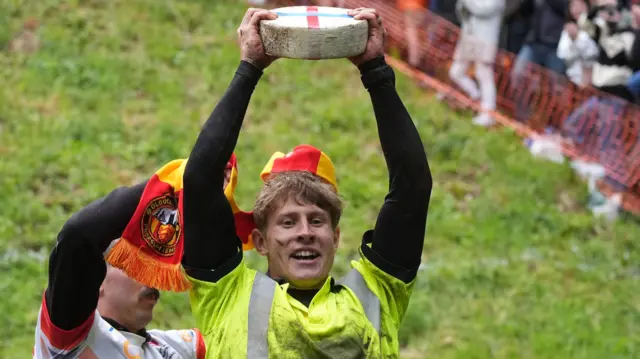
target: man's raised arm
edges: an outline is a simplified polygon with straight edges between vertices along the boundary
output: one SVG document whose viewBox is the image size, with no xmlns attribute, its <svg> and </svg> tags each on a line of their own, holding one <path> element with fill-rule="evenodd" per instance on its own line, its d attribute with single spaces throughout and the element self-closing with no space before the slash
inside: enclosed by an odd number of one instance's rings
<svg viewBox="0 0 640 359">
<path fill-rule="evenodd" d="M 386 34 L 379 17 L 372 11 L 362 13 L 355 18 L 368 19 L 371 36 L 363 58 L 352 60 L 359 68 L 363 84 L 369 91 L 375 113 L 381 145 L 389 171 L 389 191 L 378 216 L 374 231 L 365 233 L 365 241 L 373 243 L 370 249 L 366 244 L 361 247 L 366 257 L 382 270 L 407 283 L 415 278 L 421 260 L 428 208 L 432 186 L 431 172 L 420 136 L 409 114 L 395 89 L 395 78 L 393 70 L 386 64 L 384 56 L 384 38 Z"/>
<path fill-rule="evenodd" d="M 103 254 L 112 241 L 120 237 L 134 213 L 147 181 L 131 187 L 121 187 L 114 190 L 108 195 L 91 203 L 75 214 L 66 222 L 58 236 L 57 242 L 50 256 L 49 267 L 49 281 L 45 296 L 45 301 L 48 318 L 57 328 L 69 332 L 57 334 L 70 335 L 74 333 L 81 335 L 80 331 L 71 332 L 85 324 L 89 327 L 98 303 L 99 289 L 106 274 L 106 264 Z M 57 333 L 46 333 L 51 336 Z M 62 339 L 69 340 L 74 338 Z"/>
<path fill-rule="evenodd" d="M 265 56 L 258 30 L 259 21 L 276 19 L 276 14 L 265 10 L 250 9 L 246 14 L 238 31 L 241 45 L 242 60 L 228 89 L 202 128 L 188 160 L 183 178 L 184 184 L 184 228 L 185 248 L 183 264 L 188 274 L 197 279 L 208 281 L 215 281 L 226 274 L 224 270 L 213 271 L 234 258 L 241 249 L 241 242 L 236 233 L 233 212 L 224 194 L 223 188 L 225 167 L 236 145 L 239 134 L 251 96 L 262 74 L 262 70 L 275 59 Z"/>
</svg>

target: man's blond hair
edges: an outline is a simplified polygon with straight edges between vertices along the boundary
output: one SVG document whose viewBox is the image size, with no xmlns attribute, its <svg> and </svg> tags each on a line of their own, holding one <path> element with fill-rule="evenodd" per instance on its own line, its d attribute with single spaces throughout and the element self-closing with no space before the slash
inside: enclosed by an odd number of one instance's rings
<svg viewBox="0 0 640 359">
<path fill-rule="evenodd" d="M 263 187 L 258 195 L 254 208 L 253 213 L 257 228 L 261 231 L 264 231 L 270 214 L 290 198 L 294 198 L 298 204 L 313 204 L 328 212 L 330 216 L 333 228 L 336 229 L 338 224 L 344 207 L 344 203 L 333 187 L 319 177 L 307 171 L 294 171 L 271 174 L 267 179 Z"/>
</svg>

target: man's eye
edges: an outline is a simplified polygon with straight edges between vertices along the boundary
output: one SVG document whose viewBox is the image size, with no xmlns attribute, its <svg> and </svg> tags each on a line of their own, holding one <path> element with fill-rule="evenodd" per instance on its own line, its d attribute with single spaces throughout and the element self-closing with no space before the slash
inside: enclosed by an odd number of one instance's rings
<svg viewBox="0 0 640 359">
<path fill-rule="evenodd" d="M 282 223 L 282 225 L 287 226 L 291 226 L 295 225 L 295 222 L 292 220 L 283 220 Z"/>
<path fill-rule="evenodd" d="M 319 218 L 315 218 L 311 220 L 311 224 L 316 225 L 320 225 L 324 223 L 325 222 L 321 219 Z"/>
</svg>

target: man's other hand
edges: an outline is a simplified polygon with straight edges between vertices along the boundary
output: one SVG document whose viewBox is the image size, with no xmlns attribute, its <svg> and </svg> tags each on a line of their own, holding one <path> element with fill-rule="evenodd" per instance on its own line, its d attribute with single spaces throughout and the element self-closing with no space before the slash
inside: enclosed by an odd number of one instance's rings
<svg viewBox="0 0 640 359">
<path fill-rule="evenodd" d="M 246 61 L 261 69 L 268 67 L 276 58 L 265 54 L 264 47 L 260 35 L 259 25 L 261 20 L 276 20 L 277 14 L 268 10 L 253 8 L 247 9 L 247 11 L 237 31 L 239 43 L 241 51 L 241 60 Z"/>
<path fill-rule="evenodd" d="M 366 48 L 364 53 L 354 57 L 350 57 L 349 59 L 354 65 L 358 66 L 367 61 L 384 55 L 387 33 L 383 26 L 381 17 L 377 13 L 375 9 L 367 8 L 356 8 L 358 9 L 348 11 L 348 15 L 353 16 L 355 20 L 367 20 L 369 32 Z"/>
</svg>

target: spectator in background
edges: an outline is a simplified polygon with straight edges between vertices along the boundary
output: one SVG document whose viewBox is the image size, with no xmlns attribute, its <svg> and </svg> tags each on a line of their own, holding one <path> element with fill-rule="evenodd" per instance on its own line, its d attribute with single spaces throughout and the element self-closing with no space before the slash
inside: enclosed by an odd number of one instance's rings
<svg viewBox="0 0 640 359">
<path fill-rule="evenodd" d="M 603 93 L 596 96 L 592 96 L 569 116 L 563 125 L 568 137 L 576 144 L 582 144 L 588 131 L 581 128 L 587 115 L 597 116 L 597 126 L 613 125 L 621 116 L 628 101 L 634 101 L 635 97 L 632 90 L 633 74 L 640 69 L 640 36 L 636 36 L 638 31 L 620 24 L 623 17 L 622 8 L 615 0 L 594 0 L 589 11 L 584 10 L 579 16 L 578 23 L 583 31 L 589 34 L 598 47 L 598 56 L 591 75 L 591 84 Z M 604 150 L 602 144 L 600 151 Z"/>
<path fill-rule="evenodd" d="M 597 62 L 594 66 L 592 73 L 592 84 L 600 90 L 619 97 L 629 101 L 634 101 L 634 97 L 627 85 L 634 72 L 640 70 L 640 58 L 632 51 L 638 49 L 640 36 L 636 36 L 637 31 L 630 26 L 626 26 L 620 23 L 623 17 L 623 12 L 628 12 L 615 0 L 595 0 L 596 5 L 588 13 L 584 13 L 580 16 L 579 23 L 580 27 L 589 34 L 599 47 L 599 54 Z"/>
<path fill-rule="evenodd" d="M 564 74 L 565 70 L 564 62 L 557 57 L 556 53 L 561 34 L 564 28 L 565 21 L 567 14 L 567 0 L 526 0 L 530 3 L 525 5 L 525 9 L 533 10 L 531 21 L 531 26 L 526 38 L 525 43 L 519 53 L 514 69 L 515 75 L 520 75 L 524 71 L 524 67 L 529 63 L 534 63 L 543 66 L 552 70 L 559 74 Z"/>
<path fill-rule="evenodd" d="M 578 22 L 581 28 L 589 34 L 599 47 L 598 59 L 593 68 L 592 75 L 592 84 L 602 93 L 591 97 L 572 113 L 563 124 L 564 136 L 575 144 L 579 150 L 596 158 L 598 163 L 586 163 L 590 166 L 609 164 L 618 159 L 627 157 L 627 145 L 621 147 L 616 138 L 628 128 L 637 127 L 638 118 L 626 115 L 630 113 L 629 101 L 636 100 L 629 86 L 634 72 L 640 70 L 640 58 L 638 52 L 640 41 L 638 30 L 634 30 L 623 21 L 625 14 L 630 18 L 629 11 L 623 7 L 615 0 L 597 0 L 592 3 L 590 11 L 582 14 Z M 626 191 L 635 184 L 620 183 L 608 173 L 605 180 L 618 195 Z M 626 142 L 637 141 L 638 138 L 627 137 Z"/>
<path fill-rule="evenodd" d="M 504 19 L 506 37 L 503 49 L 509 52 L 515 54 L 519 53 L 524 43 L 530 27 L 533 2 L 529 1 L 519 0 L 507 0 Z"/>
<path fill-rule="evenodd" d="M 451 38 L 457 36 L 460 23 L 456 11 L 457 0 L 429 0 L 429 15 L 425 16 L 429 45 L 435 47 L 442 52 L 447 54 L 453 51 L 453 48 L 450 48 L 451 42 Z"/>
<path fill-rule="evenodd" d="M 634 101 L 638 104 L 640 105 L 640 71 L 636 71 L 632 76 L 629 81 L 627 86 L 631 92 L 634 97 Z"/>
<path fill-rule="evenodd" d="M 496 90 L 493 67 L 497 51 L 503 14 L 505 7 L 505 0 L 487 0 L 483 1 L 471 0 L 459 0 L 457 6 L 461 27 L 460 35 L 454 56 L 454 61 L 450 68 L 449 75 L 452 80 L 456 84 L 474 100 L 481 100 L 481 112 L 472 120 L 475 125 L 490 126 L 496 122 L 490 114 L 496 108 Z M 479 85 L 466 75 L 470 63 L 475 63 L 475 76 L 478 81 Z"/>
<path fill-rule="evenodd" d="M 397 0 L 398 8 L 404 12 L 405 36 L 407 42 L 408 56 L 408 63 L 412 66 L 418 68 L 420 64 L 421 52 L 421 45 L 419 40 L 418 27 L 424 20 L 425 12 L 427 5 L 427 0 Z"/>
<path fill-rule="evenodd" d="M 627 85 L 629 89 L 634 97 L 636 103 L 640 104 L 640 71 L 636 70 L 634 74 L 631 77 Z M 635 30 L 636 34 L 636 38 L 640 38 L 640 0 L 636 0 L 636 1 L 632 6 L 631 12 L 632 16 L 632 25 Z M 633 57 L 640 60 L 640 41 L 636 41 L 633 48 L 631 52 Z"/>
<path fill-rule="evenodd" d="M 432 4 L 430 8 L 435 14 L 441 17 L 455 25 L 460 27 L 460 21 L 458 17 L 456 8 L 458 0 L 430 0 Z"/>
<path fill-rule="evenodd" d="M 577 85 L 583 87 L 589 86 L 591 83 L 590 76 L 593 64 L 597 58 L 599 50 L 597 45 L 587 32 L 579 30 L 577 22 L 582 13 L 587 13 L 587 5 L 584 0 L 570 0 L 569 8 L 569 12 L 571 19 L 566 23 L 559 42 L 557 52 L 557 56 L 564 61 L 567 68 L 566 75 Z"/>
<path fill-rule="evenodd" d="M 532 10 L 531 26 L 524 44 L 517 57 L 511 73 L 511 85 L 514 90 L 513 94 L 518 96 L 514 101 L 517 105 L 515 116 L 519 121 L 527 121 L 530 115 L 529 105 L 525 101 L 525 96 L 520 92 L 524 87 L 523 80 L 528 77 L 528 67 L 531 63 L 546 67 L 551 70 L 550 75 L 557 74 L 551 80 L 554 85 L 554 93 L 563 91 L 562 87 L 563 79 L 560 75 L 564 75 L 566 67 L 564 63 L 557 55 L 557 49 L 561 34 L 563 30 L 568 9 L 567 0 L 528 0 L 527 4 L 523 5 L 524 9 Z M 534 89 L 536 85 L 529 83 L 527 90 Z"/>
</svg>

